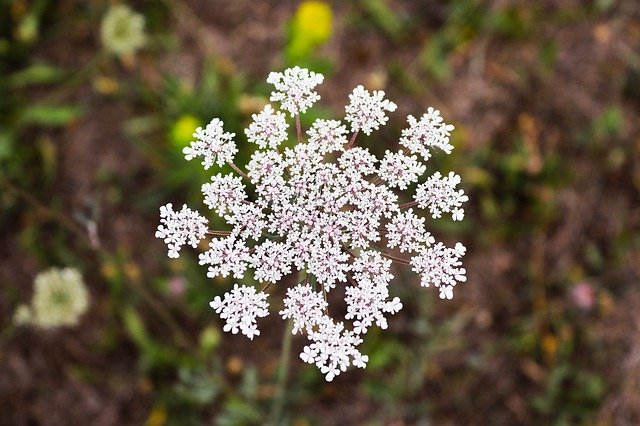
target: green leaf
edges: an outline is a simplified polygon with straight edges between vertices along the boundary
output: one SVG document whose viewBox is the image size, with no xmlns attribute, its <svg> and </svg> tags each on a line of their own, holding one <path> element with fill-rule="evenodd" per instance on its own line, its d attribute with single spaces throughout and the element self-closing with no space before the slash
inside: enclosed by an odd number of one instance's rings
<svg viewBox="0 0 640 426">
<path fill-rule="evenodd" d="M 383 30 L 388 36 L 397 41 L 403 36 L 405 26 L 401 19 L 385 0 L 361 0 L 360 4 L 371 17 L 375 24 Z"/>
<path fill-rule="evenodd" d="M 148 346 L 149 342 L 149 338 L 148 336 L 142 320 L 136 311 L 133 308 L 129 307 L 124 310 L 123 315 L 124 324 L 126 329 L 136 344 L 143 347 Z"/>
<path fill-rule="evenodd" d="M 51 127 L 59 127 L 65 125 L 79 117 L 82 112 L 81 108 L 76 106 L 68 105 L 35 104 L 26 108 L 25 109 L 19 119 L 20 124 L 25 125 L 37 125 Z"/>
<path fill-rule="evenodd" d="M 29 86 L 54 83 L 60 81 L 67 73 L 62 69 L 45 64 L 34 64 L 34 65 L 13 74 L 8 78 L 8 83 L 11 88 L 21 88 Z"/>
</svg>

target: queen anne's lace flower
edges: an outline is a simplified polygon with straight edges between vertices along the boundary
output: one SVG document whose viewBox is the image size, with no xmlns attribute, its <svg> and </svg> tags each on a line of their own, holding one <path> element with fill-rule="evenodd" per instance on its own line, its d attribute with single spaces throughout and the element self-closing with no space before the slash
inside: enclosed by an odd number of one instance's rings
<svg viewBox="0 0 640 426">
<path fill-rule="evenodd" d="M 285 243 L 274 242 L 269 239 L 255 248 L 255 252 L 251 258 L 251 265 L 255 270 L 255 277 L 258 281 L 275 283 L 291 271 L 291 259 L 292 255 L 289 246 Z"/>
<path fill-rule="evenodd" d="M 193 135 L 196 140 L 191 142 L 189 146 L 182 149 L 186 159 L 190 160 L 197 157 L 203 157 L 202 164 L 206 170 L 216 163 L 219 166 L 232 162 L 237 150 L 236 145 L 233 138 L 236 134 L 223 132 L 223 122 L 215 117 L 204 129 L 198 127 Z"/>
<path fill-rule="evenodd" d="M 223 330 L 235 334 L 240 332 L 252 340 L 254 336 L 260 335 L 260 331 L 257 328 L 256 318 L 260 317 L 264 317 L 268 315 L 268 305 L 266 293 L 256 291 L 255 287 L 241 286 L 235 283 L 233 290 L 224 294 L 224 299 L 217 296 L 210 302 L 210 306 L 219 314 L 221 318 L 227 320 Z"/>
<path fill-rule="evenodd" d="M 81 315 L 85 313 L 89 304 L 89 295 L 80 272 L 74 268 L 52 268 L 38 274 L 35 279 L 34 294 L 30 306 L 22 305 L 18 308 L 14 316 L 14 322 L 18 325 L 32 325 L 44 329 L 48 329 L 65 326 L 74 326 L 78 324 Z"/>
<path fill-rule="evenodd" d="M 432 284 L 436 287 L 440 287 L 444 285 L 455 286 L 457 282 L 466 282 L 466 271 L 462 266 L 460 259 L 464 254 L 466 250 L 462 244 L 457 243 L 455 248 L 446 248 L 443 243 L 438 243 L 431 247 L 422 249 L 419 254 L 411 259 L 411 263 L 413 271 L 421 275 L 421 286 L 428 287 Z M 439 296 L 444 299 L 442 291 Z M 449 290 L 445 291 L 446 296 Z"/>
<path fill-rule="evenodd" d="M 287 139 L 287 131 L 288 125 L 284 114 L 278 110 L 276 113 L 271 105 L 266 105 L 262 111 L 258 114 L 252 114 L 253 121 L 245 131 L 247 137 L 249 142 L 255 143 L 261 148 L 277 148 L 283 141 Z"/>
<path fill-rule="evenodd" d="M 247 197 L 241 177 L 237 177 L 230 175 L 217 174 L 211 178 L 212 182 L 203 184 L 202 188 L 202 192 L 204 196 L 204 202 L 209 208 L 214 210 L 221 216 L 243 202 Z"/>
<path fill-rule="evenodd" d="M 246 246 L 243 240 L 239 240 L 234 236 L 230 236 L 222 239 L 213 239 L 209 245 L 210 249 L 199 256 L 199 263 L 202 265 L 209 265 L 207 276 L 210 278 L 214 278 L 218 276 L 226 277 L 232 273 L 234 278 L 239 279 L 243 278 L 246 269 L 251 258 L 249 254 L 249 250 Z"/>
<path fill-rule="evenodd" d="M 378 160 L 367 148 L 354 147 L 343 153 L 338 159 L 338 163 L 347 175 L 356 176 L 369 175 L 376 172 L 375 166 Z"/>
<path fill-rule="evenodd" d="M 379 175 L 390 187 L 402 190 L 407 189 L 408 185 L 413 182 L 417 182 L 419 177 L 425 172 L 426 166 L 419 162 L 415 155 L 408 156 L 401 152 L 393 153 L 387 150 L 384 157 L 379 166 Z"/>
<path fill-rule="evenodd" d="M 345 371 L 350 364 L 361 368 L 365 368 L 368 361 L 368 356 L 361 354 L 356 347 L 363 341 L 358 335 L 350 331 L 344 329 L 343 323 L 336 323 L 329 317 L 323 316 L 317 324 L 317 331 L 312 330 L 308 333 L 308 337 L 313 343 L 305 347 L 300 355 L 301 359 L 306 362 L 311 364 L 315 363 L 316 365 L 325 376 L 326 381 L 332 381 L 336 376 Z"/>
<path fill-rule="evenodd" d="M 412 153 L 418 153 L 426 160 L 430 159 L 431 154 L 428 148 L 435 147 L 439 148 L 448 154 L 450 154 L 454 146 L 449 143 L 450 132 L 454 130 L 454 126 L 444 123 L 439 111 L 431 107 L 429 107 L 426 113 L 421 117 L 419 121 L 409 114 L 408 118 L 409 128 L 403 130 L 400 144 L 406 147 Z"/>
<path fill-rule="evenodd" d="M 394 112 L 397 108 L 396 104 L 384 98 L 385 91 L 373 91 L 373 95 L 361 85 L 358 85 L 349 96 L 351 102 L 345 107 L 346 113 L 345 120 L 351 123 L 351 131 L 361 131 L 368 135 L 374 130 L 378 129 L 380 125 L 384 125 L 388 120 L 385 111 Z"/>
<path fill-rule="evenodd" d="M 147 38 L 145 34 L 145 20 L 144 15 L 135 12 L 125 4 L 118 4 L 110 7 L 107 12 L 102 21 L 100 29 L 101 40 L 106 50 L 117 55 L 124 55 L 133 53 L 145 45 Z"/>
<path fill-rule="evenodd" d="M 439 172 L 435 172 L 427 181 L 417 187 L 414 198 L 419 208 L 428 208 L 433 218 L 440 218 L 443 212 L 447 213 L 451 212 L 453 220 L 462 220 L 464 216 L 464 211 L 461 207 L 464 202 L 468 201 L 468 196 L 464 194 L 464 190 L 455 190 L 456 186 L 461 182 L 460 176 L 451 171 L 447 177 L 443 177 Z"/>
<path fill-rule="evenodd" d="M 182 210 L 177 212 L 173 211 L 172 203 L 169 203 L 164 206 L 160 207 L 161 224 L 159 225 L 155 234 L 156 238 L 162 238 L 168 247 L 168 256 L 171 258 L 178 258 L 182 246 L 188 244 L 195 248 L 204 237 L 208 230 L 207 226 L 208 220 L 196 212 L 183 205 Z"/>
<path fill-rule="evenodd" d="M 168 243 L 170 256 L 175 256 L 184 243 L 196 245 L 207 231 L 213 235 L 208 250 L 200 255 L 200 263 L 208 266 L 208 276 L 243 278 L 248 269 L 265 290 L 296 269 L 304 275 L 304 283 L 288 289 L 280 315 L 293 321 L 293 332 L 305 334 L 311 340 L 299 356 L 306 362 L 316 365 L 329 381 L 352 365 L 364 368 L 368 360 L 358 349 L 364 335 L 371 327 L 388 328 L 388 317 L 402 309 L 402 301 L 390 294 L 391 261 L 410 266 L 421 276 L 421 285 L 438 287 L 440 298 L 452 299 L 454 285 L 467 279 L 460 261 L 465 249 L 460 243 L 451 249 L 436 241 L 425 227 L 425 219 L 408 207 L 428 208 L 435 218 L 445 211 L 460 219 L 466 195 L 455 188 L 459 181 L 457 174 L 442 179 L 438 173 L 419 186 L 414 201 L 399 205 L 399 192 L 418 182 L 427 167 L 418 160 L 418 154 L 427 159 L 427 148 L 435 146 L 447 151 L 450 126 L 444 124 L 436 111 L 429 109 L 419 122 L 411 117 L 402 137 L 403 149 L 395 153 L 387 151 L 381 162 L 369 149 L 355 145 L 358 132 L 368 134 L 388 121 L 386 114 L 397 107 L 380 92 L 370 93 L 359 85 L 351 95 L 345 120 L 351 124 L 351 136 L 341 121 L 317 119 L 306 134 L 297 131 L 298 143 L 279 148 L 286 135 L 284 115 L 267 105 L 244 133 L 261 148 L 252 154 L 245 171 L 232 163 L 231 167 L 243 177 L 216 175 L 202 188 L 206 204 L 224 218 L 232 230 L 206 231 L 206 220 L 190 210 L 174 213 L 170 205 L 161 208 L 161 223 L 157 235 Z M 265 293 L 237 285 L 224 299 L 217 298 L 211 304 L 227 323 L 224 330 L 253 337 L 259 333 L 255 319 L 266 314 Z M 271 73 L 268 80 L 277 87 L 270 98 L 293 116 L 303 112 L 319 98 L 313 88 L 322 81 L 322 76 L 304 69 L 294 68 L 281 73 Z M 235 146 L 231 135 L 223 132 L 222 123 L 214 119 L 207 129 L 195 132 L 198 139 L 185 153 L 188 160 L 197 155 L 205 157 L 204 166 L 232 162 Z M 344 323 L 329 317 L 326 293 L 344 288 L 346 310 L 342 314 Z"/>
<path fill-rule="evenodd" d="M 308 332 L 321 320 L 328 305 L 322 294 L 318 292 L 313 291 L 309 284 L 300 284 L 296 286 L 288 289 L 286 298 L 283 300 L 285 308 L 279 312 L 283 319 L 291 318 L 293 321 L 293 328 L 292 333 L 295 334 L 299 331 L 303 331 Z"/>
<path fill-rule="evenodd" d="M 347 131 L 346 127 L 336 120 L 329 120 L 317 119 L 307 133 L 309 136 L 309 143 L 318 147 L 319 152 L 323 154 L 342 150 L 344 145 L 348 142 L 346 137 Z"/>
<path fill-rule="evenodd" d="M 299 113 L 303 113 L 321 97 L 313 90 L 317 85 L 322 83 L 324 78 L 323 75 L 296 66 L 296 67 L 288 69 L 283 73 L 271 72 L 267 78 L 267 82 L 274 85 L 276 90 L 271 93 L 270 100 L 280 102 L 282 108 L 290 113 L 292 117 Z"/>
<path fill-rule="evenodd" d="M 387 233 L 387 243 L 390 248 L 394 248 L 398 246 L 401 252 L 410 252 L 420 250 L 424 245 L 429 246 L 436 241 L 426 229 L 424 225 L 425 219 L 414 214 L 412 208 L 407 211 L 401 212 L 394 216 L 391 222 L 386 225 Z"/>
</svg>

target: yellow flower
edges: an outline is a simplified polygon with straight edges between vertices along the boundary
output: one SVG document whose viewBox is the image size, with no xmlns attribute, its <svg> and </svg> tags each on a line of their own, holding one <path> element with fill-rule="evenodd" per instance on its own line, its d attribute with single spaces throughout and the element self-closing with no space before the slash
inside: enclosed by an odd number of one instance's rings
<svg viewBox="0 0 640 426">
<path fill-rule="evenodd" d="M 201 120 L 194 116 L 187 114 L 183 114 L 174 122 L 170 130 L 169 138 L 171 143 L 175 148 L 179 148 L 181 150 L 188 145 L 193 138 L 193 134 L 195 129 L 202 126 Z"/>
<path fill-rule="evenodd" d="M 289 55 L 295 58 L 307 55 L 312 49 L 328 40 L 332 33 L 333 14 L 331 8 L 326 2 L 317 0 L 308 0 L 301 3 L 294 16 L 291 25 L 291 30 L 288 51 Z"/>
</svg>

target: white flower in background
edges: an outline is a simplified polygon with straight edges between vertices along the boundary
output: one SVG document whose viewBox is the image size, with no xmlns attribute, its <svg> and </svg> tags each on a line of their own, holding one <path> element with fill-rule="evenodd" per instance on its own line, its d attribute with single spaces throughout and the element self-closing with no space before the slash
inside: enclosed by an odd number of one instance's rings
<svg viewBox="0 0 640 426">
<path fill-rule="evenodd" d="M 323 75 L 296 66 L 296 67 L 285 70 L 284 73 L 271 72 L 267 78 L 267 82 L 274 85 L 276 90 L 271 93 L 270 101 L 281 102 L 282 109 L 288 111 L 292 117 L 299 113 L 303 113 L 321 97 L 313 90 L 317 85 L 322 83 L 324 78 Z"/>
<path fill-rule="evenodd" d="M 17 326 L 30 324 L 39 328 L 48 329 L 59 327 L 77 325 L 82 314 L 86 312 L 89 302 L 89 296 L 80 272 L 73 268 L 52 268 L 38 274 L 35 279 L 34 294 L 30 306 L 24 305 L 19 306 L 14 315 L 14 322 Z"/>
<path fill-rule="evenodd" d="M 345 120 L 351 124 L 351 134 L 339 120 L 317 119 L 306 133 L 296 131 L 299 143 L 280 147 L 286 138 L 286 116 L 269 105 L 253 117 L 253 121 L 245 131 L 248 140 L 259 145 L 244 170 L 232 163 L 236 150 L 232 134 L 224 133 L 222 121 L 214 119 L 206 129 L 196 131 L 197 140 L 185 152 L 187 160 L 202 155 L 204 168 L 229 163 L 239 176 L 217 174 L 202 187 L 205 204 L 225 220 L 230 230 L 206 230 L 206 219 L 188 209 L 175 213 L 169 204 L 161 209 L 161 222 L 157 235 L 168 243 L 170 256 L 175 257 L 183 244 L 197 245 L 207 232 L 213 235 L 208 249 L 200 255 L 200 263 L 208 266 L 207 276 L 244 279 L 248 270 L 264 289 L 259 293 L 252 287 L 235 285 L 234 290 L 214 300 L 212 306 L 226 322 L 225 331 L 241 332 L 251 338 L 259 333 L 256 319 L 266 315 L 266 290 L 292 272 L 299 271 L 303 282 L 287 289 L 281 316 L 293 322 L 293 333 L 305 334 L 310 342 L 300 355 L 301 359 L 318 367 L 329 381 L 352 365 L 364 368 L 369 358 L 357 349 L 371 327 L 388 328 L 388 317 L 402 309 L 402 301 L 390 294 L 391 262 L 410 267 L 421 276 L 421 286 L 437 286 L 440 299 L 452 299 L 454 285 L 467 279 L 460 260 L 464 253 L 464 246 L 446 247 L 427 231 L 425 218 L 410 206 L 429 210 L 434 219 L 446 211 L 456 220 L 463 218 L 462 204 L 468 197 L 455 187 L 461 181 L 455 173 L 443 178 L 437 173 L 420 185 L 413 200 L 401 205 L 398 200 L 411 197 L 400 192 L 420 181 L 427 168 L 417 157 L 428 159 L 429 149 L 435 146 L 449 153 L 448 138 L 452 127 L 443 123 L 436 110 L 431 109 L 418 121 L 410 117 L 410 127 L 402 133 L 402 150 L 395 152 L 387 151 L 381 161 L 365 147 L 355 146 L 359 131 L 368 134 L 388 121 L 386 113 L 397 108 L 378 91 L 370 93 L 359 85 L 351 94 Z M 276 86 L 270 98 L 293 116 L 305 111 L 320 98 L 313 89 L 324 79 L 321 75 L 297 67 L 281 73 L 270 73 L 268 81 Z M 329 316 L 327 293 L 344 289 L 346 310 L 341 313 L 342 322 Z"/>
<path fill-rule="evenodd" d="M 195 248 L 204 237 L 208 229 L 208 220 L 183 204 L 182 211 L 174 212 L 171 202 L 160 208 L 161 223 L 158 227 L 155 236 L 164 240 L 168 247 L 168 256 L 171 258 L 178 258 L 182 246 L 188 244 Z"/>
<path fill-rule="evenodd" d="M 26 304 L 22 304 L 17 307 L 14 313 L 13 318 L 13 323 L 17 326 L 21 326 L 29 324 L 32 319 L 32 315 L 30 307 Z"/>
<path fill-rule="evenodd" d="M 223 330 L 235 334 L 240 332 L 252 340 L 254 336 L 260 335 L 260 331 L 257 328 L 256 318 L 260 317 L 264 317 L 268 315 L 268 309 L 267 294 L 262 292 L 256 292 L 255 287 L 243 286 L 236 284 L 233 289 L 225 294 L 223 299 L 217 296 L 210 302 L 210 306 L 219 314 L 221 318 L 227 320 Z"/>
<path fill-rule="evenodd" d="M 112 6 L 109 8 L 101 23 L 101 39 L 104 46 L 107 50 L 117 55 L 133 53 L 142 47 L 146 44 L 145 25 L 145 19 L 143 15 L 135 12 L 127 6 L 121 4 Z"/>
<path fill-rule="evenodd" d="M 215 163 L 219 166 L 232 162 L 234 157 L 237 152 L 236 144 L 233 140 L 235 134 L 223 131 L 223 122 L 215 117 L 204 129 L 198 127 L 192 136 L 197 139 L 191 142 L 189 146 L 184 148 L 183 151 L 187 160 L 191 160 L 197 157 L 203 157 L 202 164 L 207 171 Z"/>
<path fill-rule="evenodd" d="M 373 91 L 373 95 L 361 85 L 358 85 L 349 96 L 351 102 L 345 107 L 346 113 L 345 120 L 351 123 L 351 131 L 361 131 L 368 135 L 374 130 L 378 130 L 379 126 L 387 123 L 388 119 L 385 111 L 394 112 L 397 108 L 396 104 L 384 98 L 385 91 Z"/>
</svg>

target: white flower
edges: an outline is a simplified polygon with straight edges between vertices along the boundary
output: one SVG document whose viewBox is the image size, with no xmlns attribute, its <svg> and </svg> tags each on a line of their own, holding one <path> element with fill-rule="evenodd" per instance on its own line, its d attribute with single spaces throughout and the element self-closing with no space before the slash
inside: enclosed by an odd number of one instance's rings
<svg viewBox="0 0 640 426">
<path fill-rule="evenodd" d="M 251 265 L 255 270 L 255 278 L 260 282 L 268 282 L 275 283 L 291 271 L 291 265 L 292 255 L 289 246 L 284 243 L 279 243 L 268 240 L 263 243 L 255 247 L 255 251 L 251 258 Z"/>
<path fill-rule="evenodd" d="M 230 208 L 231 214 L 224 216 L 225 219 L 229 225 L 233 226 L 233 234 L 237 235 L 242 239 L 252 238 L 254 240 L 258 240 L 261 236 L 266 225 L 265 215 L 260 207 L 253 203 L 242 203 Z"/>
<path fill-rule="evenodd" d="M 284 309 L 279 312 L 283 319 L 291 318 L 293 321 L 293 328 L 292 333 L 296 335 L 298 331 L 308 331 L 321 320 L 327 307 L 327 303 L 321 293 L 313 291 L 309 284 L 298 284 L 297 286 L 287 289 L 287 295 L 284 301 Z"/>
<path fill-rule="evenodd" d="M 384 157 L 379 166 L 379 175 L 390 187 L 405 190 L 410 183 L 418 181 L 419 176 L 425 172 L 426 168 L 423 164 L 418 161 L 415 155 L 408 156 L 401 152 L 393 153 L 387 150 Z"/>
<path fill-rule="evenodd" d="M 360 253 L 360 254 L 354 261 L 352 269 L 354 272 L 354 279 L 359 282 L 369 281 L 378 285 L 386 285 L 393 279 L 393 275 L 390 272 L 391 260 L 383 257 L 379 251 L 368 250 Z"/>
<path fill-rule="evenodd" d="M 447 177 L 443 177 L 439 172 L 435 172 L 427 181 L 422 184 L 418 185 L 414 199 L 420 208 L 428 208 L 433 218 L 440 218 L 443 212 L 446 213 L 451 212 L 453 220 L 462 220 L 464 216 L 464 211 L 461 207 L 464 202 L 468 201 L 468 196 L 464 194 L 464 190 L 456 190 L 456 186 L 461 182 L 460 176 L 451 171 Z"/>
<path fill-rule="evenodd" d="M 351 123 L 351 131 L 361 131 L 368 135 L 374 130 L 378 129 L 380 125 L 386 124 L 388 120 L 385 111 L 393 112 L 397 108 L 396 104 L 384 98 L 385 91 L 373 91 L 373 95 L 361 85 L 358 85 L 349 96 L 351 102 L 345 107 L 346 113 L 345 120 Z"/>
<path fill-rule="evenodd" d="M 311 251 L 308 267 L 309 272 L 316 276 L 319 283 L 323 284 L 327 290 L 334 288 L 336 281 L 342 282 L 346 282 L 346 274 L 350 269 L 350 264 L 348 263 L 349 255 L 343 251 L 338 245 L 324 246 L 318 245 Z"/>
<path fill-rule="evenodd" d="M 326 381 L 331 381 L 338 375 L 346 370 L 353 360 L 356 366 L 363 368 L 369 358 L 362 355 L 356 347 L 363 341 L 358 335 L 350 331 L 344 329 L 343 323 L 336 323 L 330 318 L 324 315 L 317 325 L 317 331 L 312 330 L 307 334 L 312 343 L 304 348 L 300 356 L 303 361 L 315 364 L 325 376 Z"/>
<path fill-rule="evenodd" d="M 249 254 L 249 250 L 242 240 L 237 240 L 233 235 L 223 239 L 213 239 L 209 244 L 210 249 L 199 256 L 199 264 L 204 265 L 209 265 L 207 276 L 210 278 L 214 278 L 218 276 L 226 277 L 232 273 L 235 279 L 242 279 L 246 269 L 251 258 Z"/>
<path fill-rule="evenodd" d="M 195 248 L 208 230 L 207 226 L 208 220 L 183 204 L 182 211 L 174 212 L 170 202 L 164 206 L 160 207 L 160 223 L 155 234 L 156 238 L 162 238 L 168 247 L 168 256 L 171 258 L 178 258 L 182 246 L 188 244 Z"/>
<path fill-rule="evenodd" d="M 251 160 L 247 166 L 248 174 L 253 184 L 260 184 L 263 180 L 282 175 L 285 167 L 284 160 L 280 154 L 276 151 L 256 151 L 251 155 Z"/>
<path fill-rule="evenodd" d="M 218 215 L 222 216 L 229 211 L 241 204 L 247 198 L 244 185 L 241 178 L 230 175 L 217 174 L 211 177 L 211 183 L 205 183 L 202 187 L 202 192 L 204 196 L 204 202 L 210 209 L 214 209 Z"/>
<path fill-rule="evenodd" d="M 338 163 L 348 176 L 369 175 L 376 172 L 375 166 L 378 160 L 367 148 L 355 147 L 344 152 L 338 159 Z"/>
<path fill-rule="evenodd" d="M 400 144 L 408 148 L 411 153 L 418 153 L 426 160 L 430 159 L 431 154 L 428 148 L 435 147 L 439 148 L 448 154 L 450 154 L 454 146 L 449 143 L 450 132 L 454 130 L 454 126 L 444 123 L 439 111 L 429 107 L 426 113 L 421 117 L 419 121 L 409 114 L 408 118 L 409 128 L 403 130 Z"/>
<path fill-rule="evenodd" d="M 32 320 L 32 316 L 31 309 L 28 305 L 22 304 L 16 308 L 13 317 L 13 323 L 17 326 L 21 326 L 26 325 Z"/>
<path fill-rule="evenodd" d="M 118 55 L 122 55 L 132 53 L 144 46 L 146 42 L 145 28 L 145 19 L 143 15 L 135 12 L 127 6 L 122 4 L 112 6 L 109 8 L 101 23 L 100 33 L 102 42 L 107 50 Z"/>
<path fill-rule="evenodd" d="M 425 219 L 414 214 L 412 208 L 407 211 L 400 212 L 394 216 L 391 222 L 386 225 L 387 233 L 387 243 L 390 248 L 394 248 L 398 245 L 401 252 L 410 251 L 408 252 L 417 251 L 426 243 L 427 247 L 436 241 L 426 230 L 424 224 Z"/>
<path fill-rule="evenodd" d="M 321 97 L 313 90 L 317 85 L 322 83 L 324 78 L 322 74 L 316 73 L 307 69 L 296 67 L 285 70 L 284 73 L 271 72 L 267 78 L 267 82 L 274 85 L 276 90 L 271 93 L 270 100 L 280 102 L 282 109 L 288 111 L 292 117 L 299 113 L 303 113 Z"/>
<path fill-rule="evenodd" d="M 38 274 L 35 279 L 34 292 L 30 307 L 24 305 L 20 306 L 16 312 L 14 319 L 18 325 L 31 324 L 39 328 L 47 329 L 64 326 L 73 326 L 77 325 L 82 314 L 86 313 L 89 303 L 89 295 L 80 272 L 74 268 L 52 268 Z"/>
<path fill-rule="evenodd" d="M 365 279 L 357 282 L 357 285 L 346 287 L 346 293 L 345 300 L 347 304 L 347 312 L 345 319 L 350 320 L 354 320 L 354 333 L 358 334 L 362 334 L 366 333 L 369 327 L 374 323 L 382 329 L 386 329 L 388 326 L 384 313 L 386 312 L 394 314 L 402 308 L 402 305 L 397 297 L 390 301 L 388 299 L 389 295 L 387 283 L 383 282 L 375 282 Z"/>
<path fill-rule="evenodd" d="M 247 137 L 249 142 L 255 143 L 261 148 L 277 148 L 283 141 L 287 139 L 287 131 L 288 125 L 284 114 L 279 111 L 275 112 L 271 105 L 266 105 L 262 111 L 258 114 L 252 114 L 253 121 L 245 131 Z"/>
<path fill-rule="evenodd" d="M 317 119 L 307 133 L 309 136 L 309 144 L 314 145 L 321 154 L 324 154 L 343 150 L 344 145 L 348 142 L 346 137 L 347 131 L 346 127 L 337 120 L 329 120 Z"/>
<path fill-rule="evenodd" d="M 451 285 L 444 285 L 439 288 L 439 295 L 440 299 L 446 299 L 451 300 L 453 297 L 453 286 Z"/>
<path fill-rule="evenodd" d="M 387 122 L 387 112 L 396 110 L 396 105 L 385 99 L 383 91 L 370 93 L 360 86 L 351 93 L 346 119 L 354 133 L 348 141 L 346 126 L 337 120 L 317 119 L 299 143 L 287 142 L 287 117 L 269 106 L 254 116 L 245 135 L 260 148 L 252 154 L 245 173 L 234 164 L 229 164 L 240 176 L 218 174 L 202 187 L 205 204 L 222 216 L 228 230 L 207 230 L 207 220 L 189 210 L 174 213 L 170 204 L 161 209 L 161 225 L 156 233 L 168 243 L 170 256 L 176 257 L 181 246 L 188 242 L 195 246 L 207 232 L 221 237 L 212 238 L 206 251 L 200 255 L 200 263 L 208 266 L 207 277 L 230 276 L 241 280 L 247 271 L 260 283 L 283 283 L 283 278 L 296 270 L 305 275 L 305 283 L 287 289 L 281 316 L 293 321 L 293 333 L 305 334 L 310 341 L 300 354 L 301 360 L 316 365 L 329 381 L 352 365 L 364 369 L 369 359 L 357 349 L 364 335 L 372 326 L 387 329 L 389 316 L 402 310 L 400 298 L 390 296 L 391 264 L 410 265 L 421 277 L 421 285 L 438 287 L 440 298 L 453 298 L 453 286 L 467 278 L 460 261 L 466 249 L 460 243 L 449 249 L 440 243 L 427 231 L 422 211 L 403 210 L 413 204 L 429 209 L 435 218 L 445 211 L 460 220 L 464 214 L 461 205 L 467 198 L 462 191 L 455 189 L 460 180 L 454 173 L 443 179 L 438 173 L 417 188 L 414 202 L 399 206 L 399 192 L 418 182 L 427 167 L 418 160 L 418 154 L 426 157 L 434 145 L 446 151 L 450 128 L 431 109 L 419 122 L 409 117 L 410 128 L 403 131 L 401 151 L 393 153 L 388 150 L 381 161 L 367 148 L 355 145 L 358 132 L 369 133 Z M 259 333 L 255 319 L 266 314 L 266 296 L 254 289 L 235 286 L 233 291 L 212 301 L 212 306 L 226 320 L 225 331 L 241 332 L 251 338 Z M 270 98 L 293 116 L 303 112 L 319 98 L 314 89 L 323 76 L 298 67 L 279 73 L 272 73 L 267 80 L 277 87 Z M 231 134 L 222 132 L 222 123 L 214 119 L 206 129 L 195 132 L 198 139 L 186 151 L 187 157 L 204 156 L 206 166 L 231 162 L 236 150 Z M 326 293 L 334 289 L 345 298 L 344 324 L 330 318 Z"/>
<path fill-rule="evenodd" d="M 215 162 L 219 166 L 232 162 L 237 150 L 235 143 L 232 139 L 236 134 L 223 132 L 223 122 L 215 117 L 204 129 L 198 127 L 193 135 L 196 140 L 191 142 L 189 146 L 182 149 L 187 161 L 200 156 L 203 157 L 202 165 L 208 170 Z"/>
<path fill-rule="evenodd" d="M 235 334 L 240 332 L 252 340 L 254 336 L 260 335 L 260 331 L 257 328 L 256 318 L 261 317 L 266 317 L 268 314 L 268 305 L 266 293 L 256 291 L 254 287 L 242 286 L 235 284 L 233 290 L 224 294 L 224 300 L 217 296 L 210 302 L 210 306 L 220 315 L 221 319 L 225 319 L 226 323 L 223 330 Z"/>
<path fill-rule="evenodd" d="M 454 249 L 448 248 L 441 243 L 437 243 L 432 247 L 422 249 L 419 254 L 411 259 L 412 270 L 421 275 L 421 286 L 428 287 L 432 284 L 437 287 L 446 285 L 455 286 L 457 282 L 466 282 L 466 270 L 462 268 L 460 259 L 465 252 L 465 248 L 458 242 Z"/>
</svg>

